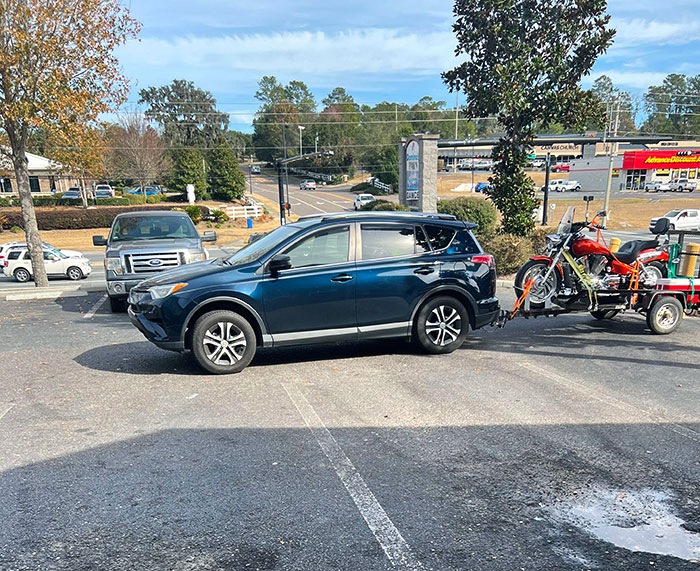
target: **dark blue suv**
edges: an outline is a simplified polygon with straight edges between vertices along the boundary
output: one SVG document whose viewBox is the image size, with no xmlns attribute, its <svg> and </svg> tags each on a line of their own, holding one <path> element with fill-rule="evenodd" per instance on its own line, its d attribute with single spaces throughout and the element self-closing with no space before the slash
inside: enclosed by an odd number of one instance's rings
<svg viewBox="0 0 700 571">
<path fill-rule="evenodd" d="M 493 257 L 484 253 L 471 231 L 474 226 L 446 215 L 390 212 L 332 214 L 307 217 L 278 228 L 229 257 L 183 266 L 146 280 L 131 290 L 129 313 L 132 322 L 151 341 L 161 348 L 178 351 L 191 350 L 202 367 L 213 373 L 236 373 L 251 363 L 257 347 L 395 337 L 412 338 L 429 353 L 450 353 L 462 345 L 469 331 L 494 323 L 499 310 Z"/>
</svg>

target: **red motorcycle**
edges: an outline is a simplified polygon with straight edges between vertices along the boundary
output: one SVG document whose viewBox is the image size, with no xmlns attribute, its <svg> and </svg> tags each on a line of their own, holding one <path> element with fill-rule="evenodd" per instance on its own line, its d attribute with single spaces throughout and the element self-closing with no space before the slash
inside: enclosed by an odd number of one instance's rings
<svg viewBox="0 0 700 571">
<path fill-rule="evenodd" d="M 655 228 L 657 236 L 654 240 L 634 240 L 623 245 L 618 252 L 612 253 L 599 232 L 605 228 L 595 222 L 601 212 L 590 222 L 573 222 L 575 208 L 569 208 L 561 221 L 557 234 L 548 236 L 547 255 L 533 257 L 519 269 L 515 279 L 516 294 L 520 297 L 528 286 L 531 307 L 540 307 L 555 304 L 565 308 L 586 307 L 598 318 L 608 318 L 624 307 L 630 292 L 643 288 L 652 288 L 658 279 L 667 276 L 668 245 L 659 245 L 659 235 L 668 231 L 662 223 Z M 597 240 L 592 240 L 583 233 L 586 229 L 597 232 Z"/>
</svg>

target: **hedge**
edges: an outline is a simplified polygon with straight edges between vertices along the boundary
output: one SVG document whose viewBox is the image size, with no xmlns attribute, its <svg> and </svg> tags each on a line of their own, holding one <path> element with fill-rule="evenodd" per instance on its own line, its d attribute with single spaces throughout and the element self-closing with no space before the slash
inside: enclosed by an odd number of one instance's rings
<svg viewBox="0 0 700 571">
<path fill-rule="evenodd" d="M 476 233 L 482 235 L 489 235 L 493 234 L 497 220 L 497 211 L 491 202 L 485 200 L 480 198 L 470 197 L 458 197 L 458 198 L 447 200 L 438 200 L 437 209 L 439 213 L 455 215 L 458 220 L 477 224 Z"/>
<path fill-rule="evenodd" d="M 174 210 L 176 206 L 159 206 L 151 207 L 143 205 L 138 207 L 116 208 L 111 207 L 86 209 L 78 208 L 58 208 L 50 210 L 36 209 L 36 216 L 39 229 L 44 231 L 53 230 L 101 228 L 110 227 L 114 219 L 118 214 L 132 212 L 166 210 Z M 6 220 L 3 224 L 3 228 L 9 229 L 15 226 L 23 228 L 24 224 L 21 212 L 16 211 L 12 212 L 2 212 Z M 209 216 L 209 209 L 205 206 L 199 206 L 205 216 Z"/>
<path fill-rule="evenodd" d="M 78 199 L 63 199 L 60 194 L 50 196 L 33 196 L 33 204 L 38 207 L 59 206 L 79 206 L 83 203 Z M 140 205 L 144 204 L 142 195 L 135 195 L 127 193 L 120 197 L 97 199 L 97 206 L 119 206 Z M 0 197 L 0 207 L 20 207 L 20 200 L 18 196 Z M 162 198 L 160 195 L 146 196 L 146 204 L 156 204 L 161 202 Z M 94 205 L 94 201 L 88 200 L 88 205 Z"/>
<path fill-rule="evenodd" d="M 383 199 L 379 199 L 368 203 L 360 208 L 360 210 L 365 211 L 406 211 L 410 210 L 406 207 Z"/>
</svg>

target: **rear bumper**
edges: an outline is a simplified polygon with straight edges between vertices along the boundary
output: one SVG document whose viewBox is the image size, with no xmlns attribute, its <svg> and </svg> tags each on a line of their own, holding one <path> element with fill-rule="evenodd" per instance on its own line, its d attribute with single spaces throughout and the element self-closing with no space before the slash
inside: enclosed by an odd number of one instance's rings
<svg viewBox="0 0 700 571">
<path fill-rule="evenodd" d="M 495 323 L 499 317 L 500 311 L 500 306 L 498 298 L 495 297 L 479 301 L 476 305 L 476 312 L 474 318 L 474 329 L 478 329 Z"/>
</svg>

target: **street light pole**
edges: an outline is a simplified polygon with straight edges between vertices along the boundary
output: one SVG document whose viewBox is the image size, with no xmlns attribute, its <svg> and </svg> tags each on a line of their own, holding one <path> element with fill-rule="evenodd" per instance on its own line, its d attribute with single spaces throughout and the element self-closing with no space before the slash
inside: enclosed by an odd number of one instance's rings
<svg viewBox="0 0 700 571">
<path fill-rule="evenodd" d="M 287 218 L 287 214 L 288 202 L 285 198 L 284 177 L 286 168 L 288 164 L 301 160 L 314 158 L 318 156 L 333 156 L 334 152 L 331 150 L 326 150 L 326 151 L 311 153 L 288 158 L 279 159 L 276 161 L 278 180 L 278 192 L 280 212 L 280 224 L 282 225 L 286 224 Z"/>
<path fill-rule="evenodd" d="M 608 210 L 612 183 L 612 179 L 614 163 L 614 156 L 613 151 L 614 147 L 614 143 L 611 143 L 609 149 L 609 160 L 607 181 L 604 205 L 603 210 L 604 208 L 605 214 L 603 220 L 603 226 L 607 225 L 609 214 Z M 620 120 L 621 94 L 618 92 L 617 101 L 617 112 L 614 127 L 614 132 L 613 136 L 617 138 Z M 612 106 L 610 110 L 611 114 L 610 118 L 612 123 Z"/>
<path fill-rule="evenodd" d="M 313 152 L 317 153 L 318 152 L 318 148 L 319 136 L 320 135 L 316 134 L 315 139 L 315 151 Z"/>
<path fill-rule="evenodd" d="M 298 126 L 299 132 L 299 156 L 303 155 L 302 136 L 303 131 L 305 127 L 301 125 Z"/>
</svg>

